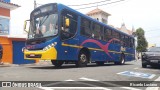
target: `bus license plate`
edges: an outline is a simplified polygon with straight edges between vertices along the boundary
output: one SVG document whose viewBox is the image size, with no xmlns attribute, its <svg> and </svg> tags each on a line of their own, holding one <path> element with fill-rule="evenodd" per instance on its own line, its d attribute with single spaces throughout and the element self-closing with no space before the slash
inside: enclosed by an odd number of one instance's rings
<svg viewBox="0 0 160 90">
<path fill-rule="evenodd" d="M 35 56 L 35 54 L 30 54 L 30 56 Z"/>
</svg>

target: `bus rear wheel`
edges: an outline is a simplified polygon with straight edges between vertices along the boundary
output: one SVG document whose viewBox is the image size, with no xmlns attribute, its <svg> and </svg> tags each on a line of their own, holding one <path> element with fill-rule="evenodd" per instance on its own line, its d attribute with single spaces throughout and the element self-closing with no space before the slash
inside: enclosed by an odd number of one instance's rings
<svg viewBox="0 0 160 90">
<path fill-rule="evenodd" d="M 119 62 L 113 62 L 117 65 L 124 65 L 125 63 L 125 58 L 123 57 L 125 57 L 123 53 L 121 56 L 121 58 Z"/>
<path fill-rule="evenodd" d="M 89 59 L 88 55 L 83 51 L 82 51 L 79 53 L 78 60 L 76 63 L 76 66 L 79 67 L 86 67 Z"/>
<path fill-rule="evenodd" d="M 61 67 L 64 62 L 62 61 L 57 61 L 51 60 L 52 64 L 56 67 Z"/>
</svg>

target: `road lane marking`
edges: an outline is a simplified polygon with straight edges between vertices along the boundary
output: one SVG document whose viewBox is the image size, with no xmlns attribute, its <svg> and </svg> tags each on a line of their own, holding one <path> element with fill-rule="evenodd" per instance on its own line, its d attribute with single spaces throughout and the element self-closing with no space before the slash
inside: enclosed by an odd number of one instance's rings
<svg viewBox="0 0 160 90">
<path fill-rule="evenodd" d="M 89 89 L 96 90 L 112 90 L 107 88 L 102 87 L 98 87 L 98 86 L 86 83 L 81 82 L 77 82 L 77 83 L 84 84 L 92 87 L 38 87 L 41 89 L 46 90 L 50 90 L 59 89 L 64 90 L 62 89 L 67 90 L 65 89 L 69 90 L 67 89 L 76 90 L 74 89 L 79 90 Z M 76 80 L 69 79 L 67 80 L 63 80 L 66 81 L 74 81 Z M 54 85 L 54 83 L 50 83 L 52 84 L 47 84 L 47 86 L 50 85 Z M 86 78 L 81 78 L 84 79 Z M 63 81 L 62 80 L 62 82 L 63 82 Z M 75 81 L 75 83 L 76 83 L 76 82 Z"/>
<path fill-rule="evenodd" d="M 146 90 L 159 90 L 160 88 L 160 87 L 147 87 Z M 153 81 L 160 81 L 160 76 L 155 80 Z"/>
<path fill-rule="evenodd" d="M 137 77 L 144 78 L 151 79 L 157 75 L 153 74 L 145 73 L 140 72 L 128 71 L 122 71 L 124 72 L 120 72 L 116 74 L 128 76 Z"/>
<path fill-rule="evenodd" d="M 140 89 L 130 87 L 120 87 L 120 88 L 132 90 L 142 90 Z"/>
<path fill-rule="evenodd" d="M 98 81 L 100 80 L 91 79 L 83 77 L 79 78 L 80 79 L 90 81 Z"/>
<path fill-rule="evenodd" d="M 155 71 L 160 71 L 156 69 L 156 70 L 153 68 L 154 69 L 150 68 L 141 68 L 137 67 L 133 69 L 135 69 L 138 70 L 136 69 L 140 70 L 144 70 Z"/>
<path fill-rule="evenodd" d="M 57 89 L 64 90 L 76 90 L 74 89 L 79 90 L 83 90 L 86 89 L 84 90 L 88 89 L 91 90 L 89 89 L 94 90 L 111 90 L 113 89 L 109 89 L 101 87 L 40 87 L 40 89 L 47 90 L 53 90 Z"/>
<path fill-rule="evenodd" d="M 104 87 L 100 87 L 96 85 L 85 83 L 83 84 L 86 84 L 94 87 L 92 87 L 94 90 L 95 87 L 105 90 L 112 90 Z M 79 79 L 87 81 L 100 81 L 98 80 L 93 79 L 83 77 L 79 78 Z"/>
<path fill-rule="evenodd" d="M 160 81 L 160 76 L 155 80 L 156 81 Z"/>
<path fill-rule="evenodd" d="M 39 87 L 40 89 L 47 90 L 55 90 L 51 87 Z"/>
<path fill-rule="evenodd" d="M 69 79 L 67 80 L 64 81 L 74 81 L 76 80 Z"/>
<path fill-rule="evenodd" d="M 120 85 L 115 84 L 107 82 L 100 82 L 100 83 L 109 85 L 114 86 L 125 89 L 134 90 L 142 90 L 140 89 L 129 87 L 124 87 Z M 78 78 L 80 79 L 88 81 L 101 81 L 99 80 L 93 79 L 82 77 L 83 78 Z"/>
<path fill-rule="evenodd" d="M 139 69 L 138 66 L 137 68 L 133 68 L 135 69 Z"/>
</svg>

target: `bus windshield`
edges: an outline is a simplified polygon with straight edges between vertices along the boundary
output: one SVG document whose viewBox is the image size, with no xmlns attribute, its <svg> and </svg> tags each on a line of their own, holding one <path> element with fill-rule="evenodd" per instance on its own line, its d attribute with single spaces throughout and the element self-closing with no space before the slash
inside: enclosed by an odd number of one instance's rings
<svg viewBox="0 0 160 90">
<path fill-rule="evenodd" d="M 44 14 L 40 15 L 31 17 L 31 24 L 29 33 L 28 37 L 29 39 L 38 38 L 53 36 L 57 35 L 58 33 L 58 25 L 57 23 L 58 19 L 58 15 L 56 14 Z"/>
</svg>

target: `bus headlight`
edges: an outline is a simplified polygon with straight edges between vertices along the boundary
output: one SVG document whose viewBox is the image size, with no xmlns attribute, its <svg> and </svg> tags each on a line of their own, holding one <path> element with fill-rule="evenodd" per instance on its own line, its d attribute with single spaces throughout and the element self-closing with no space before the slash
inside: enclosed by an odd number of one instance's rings
<svg viewBox="0 0 160 90">
<path fill-rule="evenodd" d="M 23 47 L 22 50 L 23 53 L 25 48 L 25 47 Z"/>
<path fill-rule="evenodd" d="M 55 42 L 50 44 L 44 48 L 42 49 L 45 51 L 55 46 L 56 46 L 57 42 Z"/>
<path fill-rule="evenodd" d="M 23 54 L 25 52 L 23 51 L 28 51 L 24 46 L 22 49 Z"/>
</svg>

